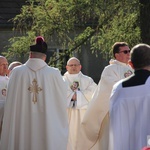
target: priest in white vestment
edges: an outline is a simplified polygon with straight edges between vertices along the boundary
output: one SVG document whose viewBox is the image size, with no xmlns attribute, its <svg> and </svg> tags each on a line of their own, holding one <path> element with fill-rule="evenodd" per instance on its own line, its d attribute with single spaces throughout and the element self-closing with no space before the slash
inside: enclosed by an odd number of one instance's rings
<svg viewBox="0 0 150 150">
<path fill-rule="evenodd" d="M 97 86 L 97 85 L 93 80 L 92 78 L 83 74 L 80 70 L 81 70 L 81 66 L 80 61 L 75 57 L 73 57 L 68 60 L 67 65 L 66 67 L 67 71 L 64 75 L 64 78 L 68 86 L 67 99 L 68 112 L 69 128 L 69 133 L 68 146 L 67 150 L 77 150 L 78 148 L 78 140 L 82 133 L 80 130 L 80 127 L 81 121 L 86 110 L 93 93 Z"/>
<path fill-rule="evenodd" d="M 67 94 L 66 85 L 58 69 L 48 66 L 45 61 L 46 57 L 47 45 L 44 41 L 43 37 L 40 36 L 36 38 L 36 43 L 37 44 L 30 46 L 30 53 L 28 61 L 24 64 L 13 69 L 11 73 L 9 82 L 8 83 L 8 89 L 4 114 L 4 119 L 2 129 L 2 134 L 0 144 L 0 150 L 66 150 L 67 146 L 68 134 L 68 123 L 67 112 L 66 110 L 67 106 L 66 102 Z"/>
<path fill-rule="evenodd" d="M 131 65 L 135 70 L 134 74 L 128 78 L 123 80 L 122 80 L 114 85 L 111 96 L 110 101 L 110 141 L 109 150 L 142 150 L 143 147 L 147 146 L 148 141 L 147 137 L 150 137 L 150 46 L 146 44 L 139 44 L 135 46 L 134 46 L 131 51 L 131 59 L 130 63 Z"/>
<path fill-rule="evenodd" d="M 80 150 L 84 149 L 89 150 L 108 150 L 109 129 L 109 99 L 112 88 L 115 83 L 120 80 L 132 74 L 132 68 L 128 65 L 128 61 L 130 57 L 130 53 L 129 55 L 130 50 L 128 45 L 124 42 L 118 42 L 113 45 L 113 54 L 115 58 L 110 60 L 110 65 L 106 66 L 103 71 L 101 75 L 101 78 L 98 84 L 98 86 L 96 90 L 93 95 L 92 99 L 84 116 L 82 122 L 82 130 L 84 133 L 84 137 L 81 137 L 80 143 L 79 144 Z"/>
<path fill-rule="evenodd" d="M 3 56 L 0 56 L 0 136 L 1 134 L 2 124 L 4 112 L 4 108 L 6 97 L 7 88 L 8 78 L 6 75 L 7 75 L 8 67 L 8 63 L 7 59 Z"/>
</svg>

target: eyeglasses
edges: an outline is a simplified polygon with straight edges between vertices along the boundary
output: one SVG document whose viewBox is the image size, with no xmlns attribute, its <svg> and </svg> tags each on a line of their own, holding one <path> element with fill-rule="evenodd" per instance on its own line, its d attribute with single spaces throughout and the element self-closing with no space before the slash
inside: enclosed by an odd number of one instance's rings
<svg viewBox="0 0 150 150">
<path fill-rule="evenodd" d="M 66 66 L 72 67 L 75 66 L 76 67 L 80 65 L 81 64 L 71 64 Z"/>
<path fill-rule="evenodd" d="M 123 51 L 118 52 L 120 53 L 124 53 L 125 54 L 130 53 L 130 50 L 125 50 Z"/>
</svg>

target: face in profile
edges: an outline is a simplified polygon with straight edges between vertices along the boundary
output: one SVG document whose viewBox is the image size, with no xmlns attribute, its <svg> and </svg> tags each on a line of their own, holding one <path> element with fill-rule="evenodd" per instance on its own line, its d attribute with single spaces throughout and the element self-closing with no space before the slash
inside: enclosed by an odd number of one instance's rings
<svg viewBox="0 0 150 150">
<path fill-rule="evenodd" d="M 130 59 L 130 48 L 127 46 L 123 46 L 119 48 L 119 53 L 116 53 L 115 56 L 118 61 L 122 62 L 127 64 Z"/>
</svg>

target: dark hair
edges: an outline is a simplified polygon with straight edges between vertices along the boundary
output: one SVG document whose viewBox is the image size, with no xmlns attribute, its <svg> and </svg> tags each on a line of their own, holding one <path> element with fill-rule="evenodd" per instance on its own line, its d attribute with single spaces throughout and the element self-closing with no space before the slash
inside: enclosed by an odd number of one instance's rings
<svg viewBox="0 0 150 150">
<path fill-rule="evenodd" d="M 119 53 L 120 49 L 118 48 L 122 47 L 127 46 L 129 45 L 125 42 L 118 42 L 114 43 L 114 45 L 112 47 L 113 56 L 115 57 L 115 54 L 118 53 Z"/>
<path fill-rule="evenodd" d="M 131 51 L 131 59 L 134 69 L 142 69 L 144 67 L 150 66 L 150 46 L 146 44 L 142 44 L 144 43 L 140 44 L 139 44 L 133 47 Z"/>
</svg>

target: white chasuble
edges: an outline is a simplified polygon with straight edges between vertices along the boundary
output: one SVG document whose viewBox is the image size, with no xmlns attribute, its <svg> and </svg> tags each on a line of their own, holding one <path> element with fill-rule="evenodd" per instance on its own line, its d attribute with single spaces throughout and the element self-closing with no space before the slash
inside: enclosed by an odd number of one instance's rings
<svg viewBox="0 0 150 150">
<path fill-rule="evenodd" d="M 101 75 L 101 78 L 98 84 L 98 86 L 93 95 L 92 99 L 89 104 L 89 106 L 86 112 L 82 121 L 82 130 L 84 133 L 84 140 L 80 140 L 79 146 L 81 150 L 84 148 L 86 149 L 95 150 L 108 150 L 109 129 L 109 100 L 112 88 L 115 83 L 124 78 L 127 77 L 132 74 L 133 70 L 127 65 L 116 60 L 111 60 L 111 64 L 105 67 Z"/>
<path fill-rule="evenodd" d="M 93 93 L 97 86 L 97 85 L 93 80 L 92 78 L 85 75 L 84 75 L 80 72 L 77 74 L 69 74 L 67 71 L 64 75 L 64 78 L 68 86 L 67 99 L 68 113 L 69 129 L 69 133 L 68 146 L 67 150 L 76 150 L 78 149 L 79 137 L 80 137 L 82 133 L 80 129 L 82 119 L 90 101 Z M 74 94 L 75 92 L 77 96 L 77 100 L 76 101 L 72 101 L 72 97 Z"/>
<path fill-rule="evenodd" d="M 23 65 L 13 69 L 9 79 L 4 116 L 4 120 L 2 129 L 2 133 L 0 145 L 0 150 L 66 150 L 68 137 L 68 123 L 67 112 L 66 110 L 67 106 L 66 102 L 67 94 L 66 85 L 58 69 L 50 67 L 41 59 L 31 58 Z"/>
</svg>

